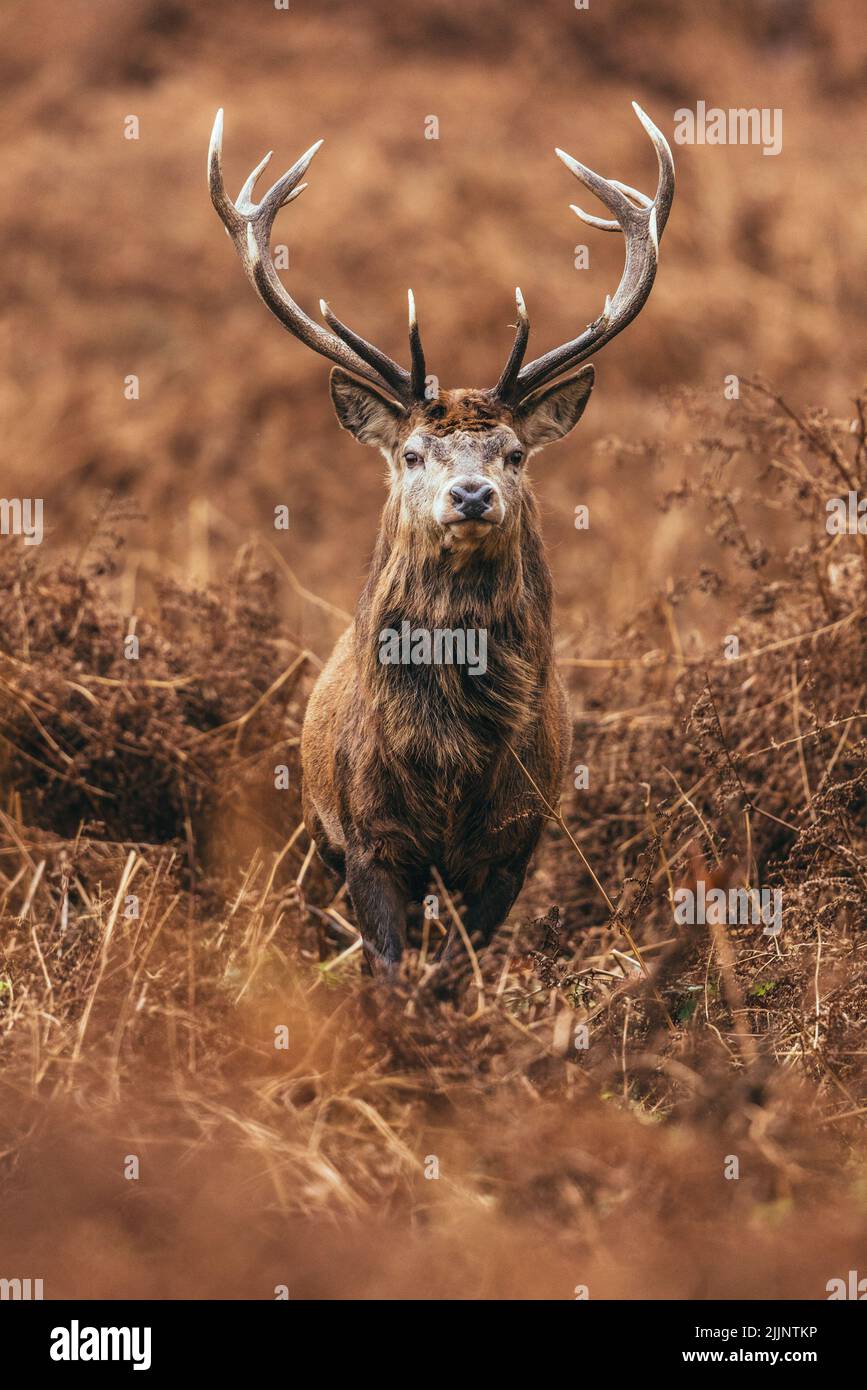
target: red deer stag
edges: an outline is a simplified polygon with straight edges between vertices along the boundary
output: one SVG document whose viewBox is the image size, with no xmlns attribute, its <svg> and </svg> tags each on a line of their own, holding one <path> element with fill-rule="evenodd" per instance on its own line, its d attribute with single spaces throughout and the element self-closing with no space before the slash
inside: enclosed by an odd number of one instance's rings
<svg viewBox="0 0 867 1390">
<path fill-rule="evenodd" d="M 654 199 L 620 182 L 604 179 L 558 149 L 563 164 L 611 211 L 612 221 L 573 210 L 587 223 L 625 236 L 625 266 L 619 286 L 597 319 L 575 338 L 524 365 L 530 323 L 519 289 L 515 341 L 494 388 L 435 390 L 429 383 L 411 290 L 409 294 L 410 371 L 343 324 L 321 300 L 325 329 L 298 307 L 276 273 L 268 244 L 276 213 L 307 186 L 300 181 L 322 142 L 315 144 L 255 203 L 253 189 L 270 155 L 251 173 L 234 204 L 226 194 L 221 165 L 222 111 L 216 117 L 207 164 L 211 198 L 262 301 L 293 335 L 333 362 L 330 393 L 340 424 L 360 441 L 379 448 L 389 463 L 390 483 L 369 574 L 352 626 L 340 638 L 310 697 L 302 734 L 304 818 L 323 862 L 345 877 L 371 972 L 394 971 L 406 944 L 406 907 L 426 894 L 434 865 L 448 886 L 462 895 L 469 932 L 486 944 L 518 896 L 549 805 L 555 805 L 569 755 L 570 724 L 552 649 L 552 584 L 526 464 L 532 454 L 571 431 L 585 408 L 594 380 L 593 366 L 572 370 L 624 329 L 643 307 L 655 279 L 659 246 L 675 192 L 670 145 L 645 113 L 632 103 L 656 150 L 660 175 Z"/>
</svg>

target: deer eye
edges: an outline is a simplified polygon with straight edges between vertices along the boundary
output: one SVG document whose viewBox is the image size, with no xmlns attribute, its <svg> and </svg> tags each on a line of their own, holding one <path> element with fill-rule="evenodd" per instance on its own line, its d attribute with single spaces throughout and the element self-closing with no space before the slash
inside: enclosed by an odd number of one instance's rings
<svg viewBox="0 0 867 1390">
<path fill-rule="evenodd" d="M 507 456 L 506 462 L 516 467 L 520 465 L 524 458 L 524 451 L 520 448 L 513 449 Z"/>
<path fill-rule="evenodd" d="M 407 466 L 411 468 L 419 466 L 423 461 L 421 456 L 417 451 L 409 450 L 402 455 Z"/>
</svg>

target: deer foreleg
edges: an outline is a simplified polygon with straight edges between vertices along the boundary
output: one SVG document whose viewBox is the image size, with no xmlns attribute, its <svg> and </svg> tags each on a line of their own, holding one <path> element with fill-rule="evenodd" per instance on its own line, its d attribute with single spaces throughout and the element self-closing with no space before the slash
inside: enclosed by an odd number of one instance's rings
<svg viewBox="0 0 867 1390">
<path fill-rule="evenodd" d="M 462 895 L 466 910 L 464 919 L 468 935 L 484 947 L 488 944 L 496 930 L 506 918 L 523 886 L 532 848 L 515 855 L 508 860 L 490 866 L 480 886 L 463 886 Z M 461 949 L 461 940 L 456 928 L 452 926 L 442 954 L 443 958 L 451 957 Z"/>
<path fill-rule="evenodd" d="M 346 883 L 363 941 L 364 955 L 370 974 L 393 973 L 402 956 L 406 942 L 406 912 L 408 897 L 405 886 L 393 870 L 356 852 L 349 851 L 346 861 Z"/>
</svg>

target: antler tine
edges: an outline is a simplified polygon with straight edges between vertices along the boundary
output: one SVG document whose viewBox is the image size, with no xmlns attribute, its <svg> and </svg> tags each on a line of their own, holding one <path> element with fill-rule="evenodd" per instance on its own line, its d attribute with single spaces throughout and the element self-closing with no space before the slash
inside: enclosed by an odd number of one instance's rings
<svg viewBox="0 0 867 1390">
<path fill-rule="evenodd" d="M 517 286 L 515 292 L 517 314 L 516 333 L 510 354 L 493 394 L 498 399 L 507 400 L 513 393 L 526 350 L 530 331 L 530 322 L 521 290 Z"/>
<path fill-rule="evenodd" d="M 603 178 L 558 147 L 554 153 L 581 183 L 599 198 L 614 216 L 618 225 L 623 226 L 623 222 L 628 221 L 635 207 L 624 195 L 613 181 Z"/>
<path fill-rule="evenodd" d="M 366 361 L 382 379 L 393 393 L 398 394 L 401 399 L 410 399 L 413 393 L 406 390 L 410 379 L 406 371 L 395 362 L 386 354 L 359 336 L 335 315 L 325 300 L 320 299 L 320 312 L 329 326 L 345 344 Z"/>
<path fill-rule="evenodd" d="M 222 141 L 224 113 L 221 107 L 216 115 L 209 144 L 207 170 L 210 195 L 214 206 L 230 235 L 236 235 L 244 223 L 226 192 L 222 168 Z"/>
<path fill-rule="evenodd" d="M 588 214 L 576 205 L 571 204 L 570 209 L 584 222 L 589 225 L 601 230 L 617 232 L 622 230 L 620 223 L 615 220 L 609 220 L 600 218 L 594 215 Z"/>
<path fill-rule="evenodd" d="M 510 377 L 508 364 L 494 392 L 502 398 L 510 397 L 513 403 L 587 359 L 625 328 L 640 311 L 649 296 L 657 270 L 659 241 L 668 218 L 675 189 L 673 158 L 667 140 L 642 109 L 633 101 L 633 108 L 654 145 L 659 171 L 656 193 L 653 199 L 620 181 L 605 179 L 558 148 L 556 154 L 582 184 L 598 197 L 613 215 L 611 220 L 592 216 L 572 204 L 572 209 L 585 223 L 605 231 L 622 231 L 626 242 L 626 256 L 620 283 L 614 295 L 606 298 L 602 314 L 579 336 L 526 365 Z"/>
<path fill-rule="evenodd" d="M 668 219 L 675 192 L 675 178 L 673 156 L 668 142 L 663 134 L 637 103 L 632 101 L 632 107 L 654 145 L 657 156 L 659 173 L 657 189 L 653 202 L 657 214 L 656 218 L 658 238 L 661 236 Z"/>
<path fill-rule="evenodd" d="M 269 151 L 251 173 L 242 188 L 236 201 L 238 207 L 245 206 L 252 208 L 252 194 L 257 180 L 272 158 L 273 151 Z"/>
<path fill-rule="evenodd" d="M 574 204 L 569 207 L 579 218 L 587 224 L 601 230 L 617 232 L 622 232 L 621 224 L 616 220 L 606 220 L 587 213 Z M 654 200 L 641 192 L 617 180 L 610 180 L 611 186 L 625 195 L 641 208 L 650 208 Z"/>
<path fill-rule="evenodd" d="M 418 400 L 424 400 L 426 384 L 426 362 L 417 318 L 415 300 L 412 289 L 408 289 L 408 316 L 409 338 L 412 365 L 411 376 L 411 384 L 414 397 Z"/>
<path fill-rule="evenodd" d="M 639 206 L 646 208 L 651 206 L 654 200 L 639 190 L 617 180 L 611 180 L 612 185 L 626 195 Z"/>
<path fill-rule="evenodd" d="M 272 186 L 258 203 L 253 201 L 254 186 L 272 156 L 270 152 L 251 173 L 234 204 L 226 193 L 222 167 L 223 109 L 215 118 L 208 155 L 208 180 L 211 199 L 235 246 L 245 271 L 266 306 L 295 337 L 323 356 L 406 404 L 413 400 L 413 386 L 410 374 L 379 349 L 354 333 L 327 311 L 326 318 L 335 332 L 328 332 L 308 316 L 291 297 L 277 274 L 270 252 L 270 234 L 278 211 L 302 192 L 307 185 L 300 181 L 323 142 L 318 140 Z"/>
</svg>

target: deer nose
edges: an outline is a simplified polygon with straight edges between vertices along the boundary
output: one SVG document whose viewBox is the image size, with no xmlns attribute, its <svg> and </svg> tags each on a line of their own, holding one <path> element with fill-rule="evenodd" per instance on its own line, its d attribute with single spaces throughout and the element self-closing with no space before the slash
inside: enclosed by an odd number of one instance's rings
<svg viewBox="0 0 867 1390">
<path fill-rule="evenodd" d="M 463 483 L 452 486 L 450 490 L 450 496 L 457 510 L 465 520 L 481 519 L 490 508 L 495 489 L 483 479 L 470 479 Z"/>
</svg>

